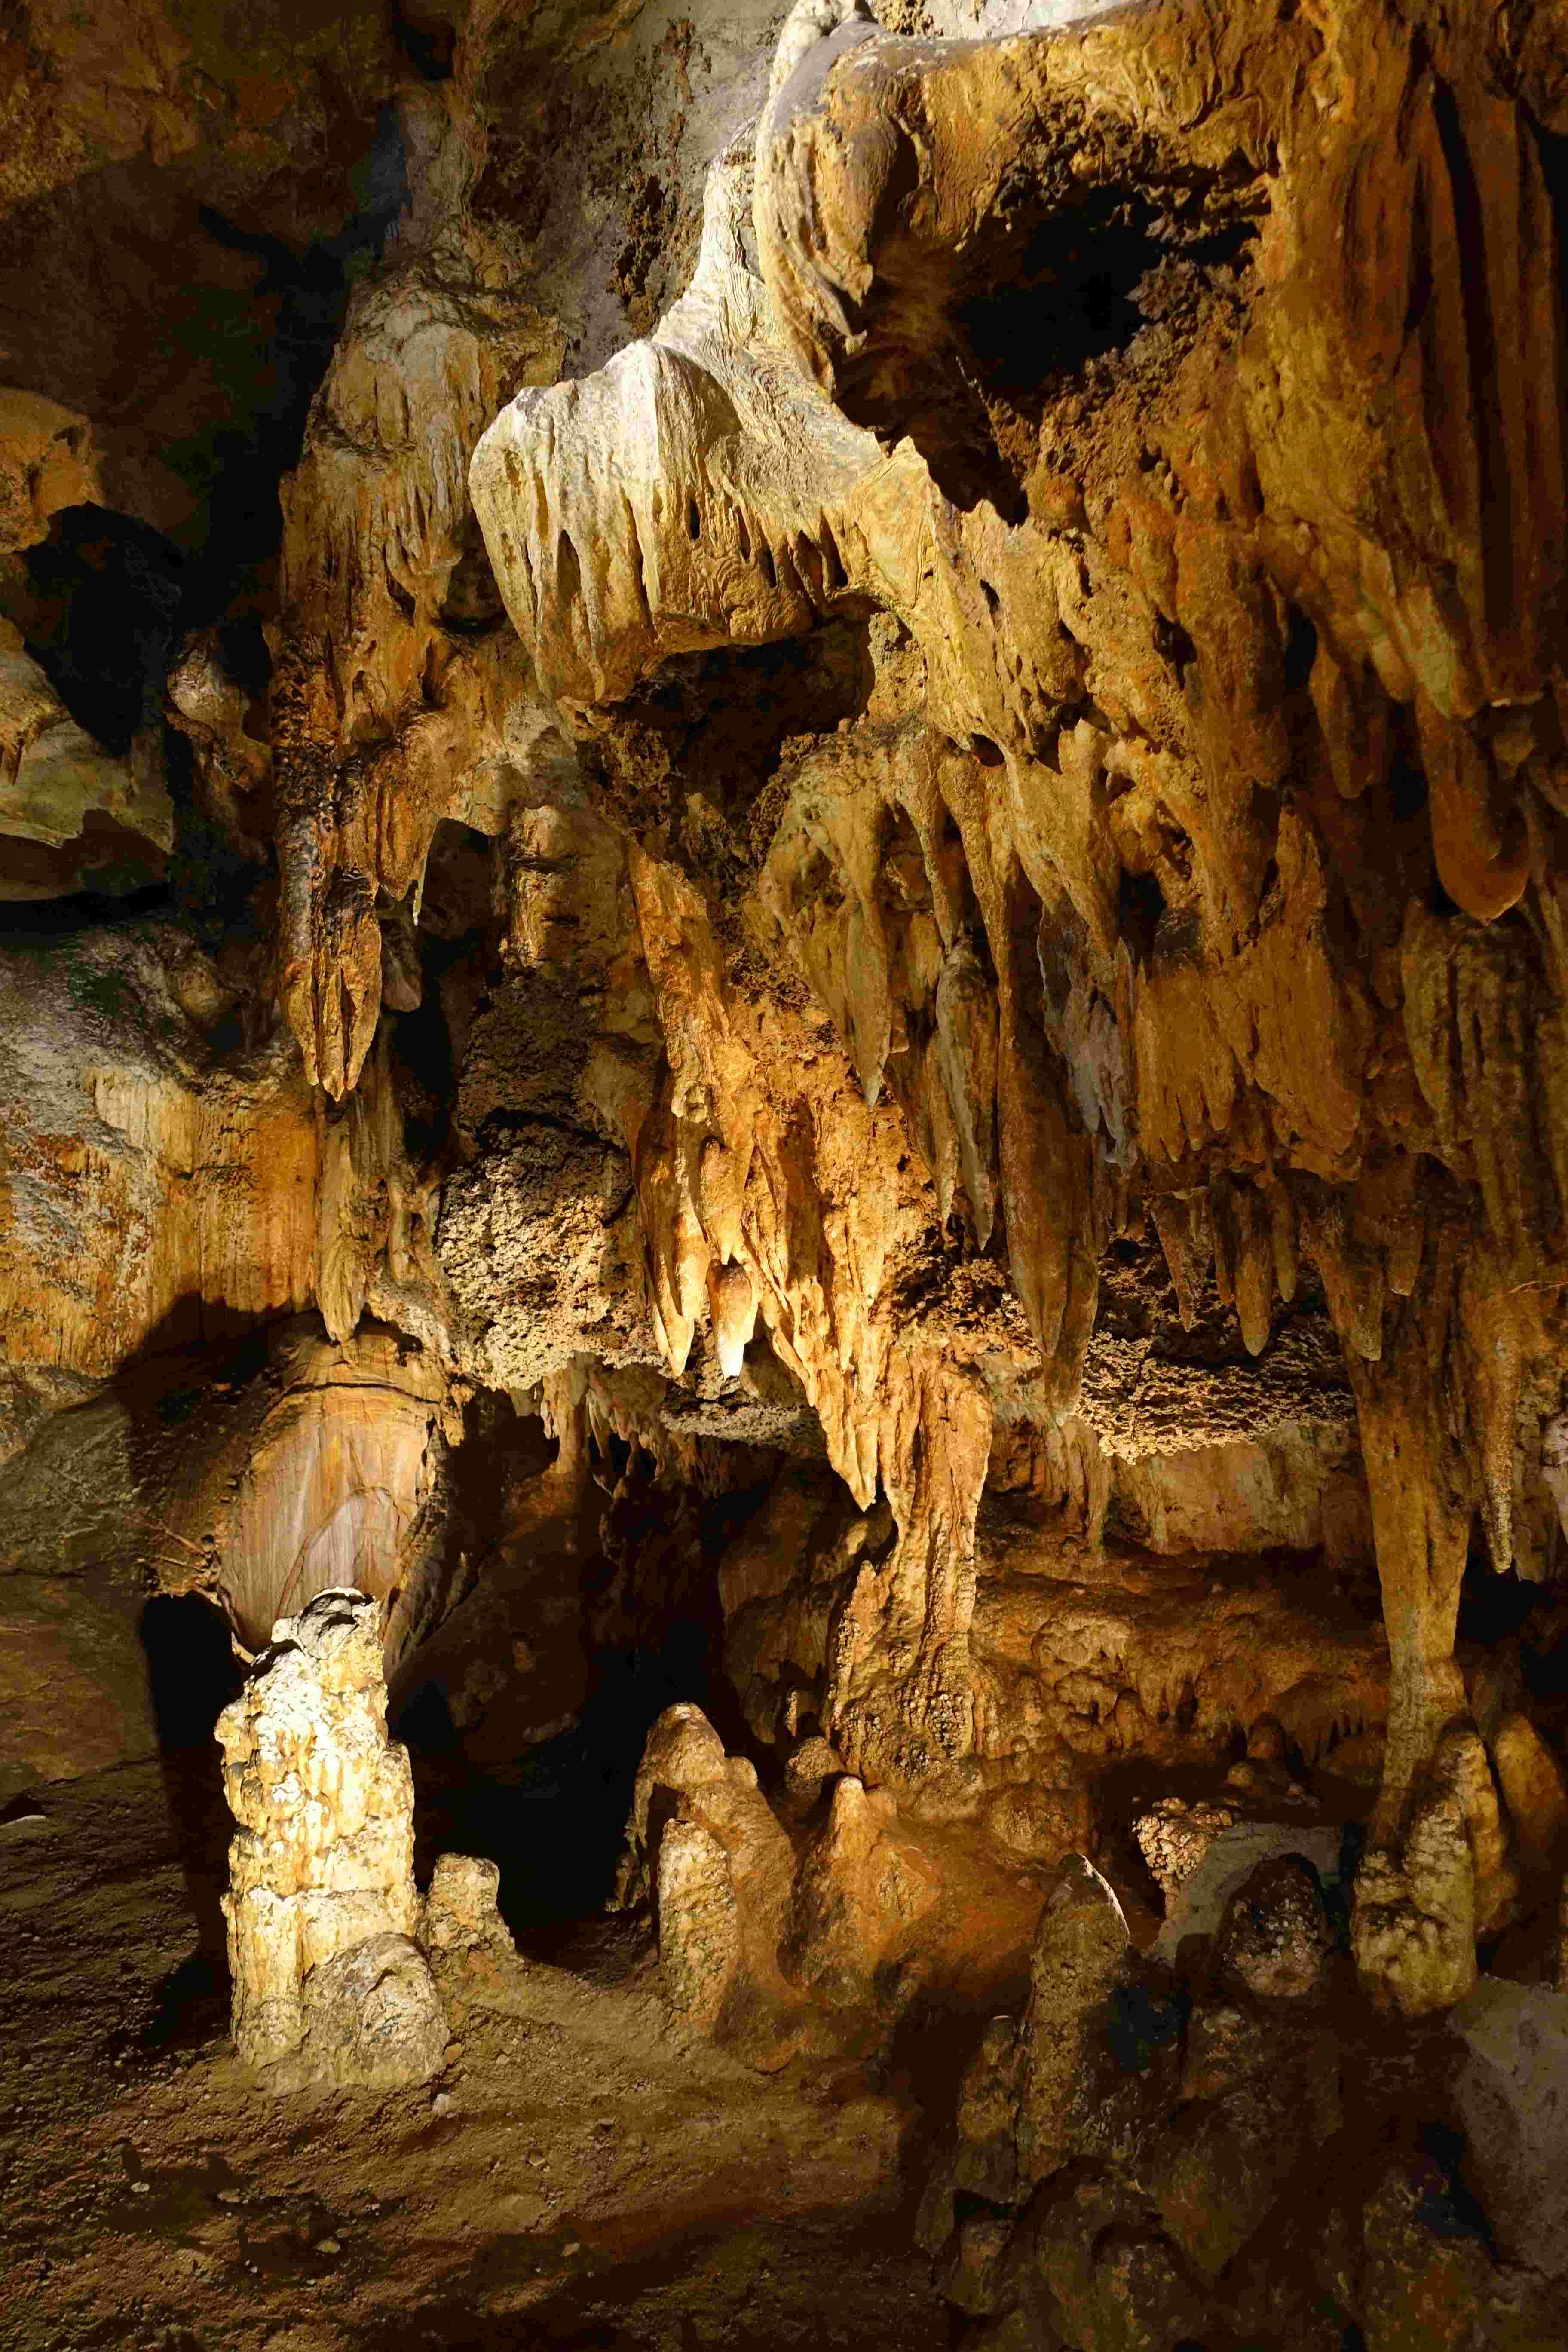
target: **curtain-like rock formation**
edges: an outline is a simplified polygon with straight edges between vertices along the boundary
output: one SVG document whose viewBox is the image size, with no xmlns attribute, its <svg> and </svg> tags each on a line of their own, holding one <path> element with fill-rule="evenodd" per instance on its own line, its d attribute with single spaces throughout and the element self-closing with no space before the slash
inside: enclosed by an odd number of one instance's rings
<svg viewBox="0 0 1568 2352">
<path fill-rule="evenodd" d="M 987 41 L 902 41 L 857 8 L 798 9 L 783 36 L 755 143 L 756 275 L 745 246 L 746 157 L 715 170 L 693 285 L 655 334 L 583 383 L 522 394 L 479 443 L 472 490 L 500 591 L 555 706 L 617 773 L 622 709 L 671 656 L 781 639 L 869 604 L 895 620 L 863 718 L 795 756 L 764 840 L 750 937 L 779 955 L 831 1017 L 869 1105 L 889 1087 L 946 1218 L 957 1198 L 980 1250 L 998 1233 L 1044 1372 L 1041 1414 L 1075 1404 L 1106 1239 L 1152 1223 L 1187 1318 L 1205 1267 L 1258 1353 L 1310 1265 L 1344 1346 L 1363 1436 L 1392 1654 L 1391 1749 L 1376 1841 L 1394 1858 L 1465 1700 L 1453 1658 L 1454 1613 L 1471 1509 L 1480 1507 L 1497 1564 L 1512 1559 L 1516 1486 L 1530 1565 L 1556 1540 L 1536 1496 L 1562 1206 L 1552 1168 L 1553 705 L 1563 505 L 1552 113 L 1483 11 L 1413 38 L 1382 10 L 1318 22 L 1194 3 Z M 775 1346 L 782 1336 L 858 1495 L 879 1476 L 899 1528 L 892 1568 L 863 1575 L 834 1628 L 830 1681 L 876 1675 L 897 1689 L 873 1747 L 829 1697 L 828 1727 L 877 1773 L 953 1766 L 975 1743 L 967 1592 L 980 1423 L 964 1433 L 950 1340 L 940 1377 L 853 1342 L 857 1402 L 846 1425 L 833 1355 L 798 1343 L 797 1269 L 760 1262 L 736 1163 L 766 1130 L 742 1110 L 751 1078 L 693 882 L 710 855 L 692 803 L 631 861 L 641 936 L 668 1057 L 669 1113 L 641 1117 L 634 1156 L 658 1325 L 672 1370 L 685 1363 L 712 1258 L 742 1260 Z M 1461 976 L 1447 1034 L 1437 971 Z"/>
</svg>

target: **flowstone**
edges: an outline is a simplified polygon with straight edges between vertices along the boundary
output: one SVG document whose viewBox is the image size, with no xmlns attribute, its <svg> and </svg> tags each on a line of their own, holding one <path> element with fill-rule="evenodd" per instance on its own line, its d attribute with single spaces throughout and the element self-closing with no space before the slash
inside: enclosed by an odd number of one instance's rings
<svg viewBox="0 0 1568 2352">
<path fill-rule="evenodd" d="M 232 2032 L 238 2053 L 275 2092 L 319 2084 L 385 2088 L 425 2081 L 441 2067 L 448 2026 L 417 1934 L 422 1914 L 413 1874 L 413 1784 L 406 1749 L 388 1738 L 380 1604 L 367 1594 L 335 1589 L 318 1595 L 299 1616 L 279 1621 L 243 1691 L 217 1720 L 226 1797 L 239 1826 L 230 1846 L 230 1887 L 224 1899 L 233 1991 Z"/>
</svg>

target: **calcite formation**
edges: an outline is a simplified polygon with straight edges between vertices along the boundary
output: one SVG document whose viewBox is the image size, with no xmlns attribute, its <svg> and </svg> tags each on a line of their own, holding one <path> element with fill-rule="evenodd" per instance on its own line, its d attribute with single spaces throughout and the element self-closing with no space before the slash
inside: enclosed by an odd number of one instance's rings
<svg viewBox="0 0 1568 2352">
<path fill-rule="evenodd" d="M 75 885 L 124 893 L 162 877 L 174 842 L 174 807 L 153 751 L 144 744 L 129 759 L 109 754 L 73 718 L 55 692 L 46 673 L 21 647 L 0 635 L 0 827 L 7 845 L 0 891 L 7 900 L 48 899 Z"/>
<path fill-rule="evenodd" d="M 1478 2189 L 1485 2200 L 1500 2245 L 1510 2258 L 1548 2277 L 1560 2276 L 1568 2265 L 1568 2219 L 1559 2160 L 1563 2139 L 1562 2095 L 1568 2011 L 1563 1992 L 1549 1986 L 1522 1987 L 1492 1979 L 1478 1987 L 1453 2013 L 1449 2027 L 1464 2052 L 1456 2080 L 1456 2101 L 1471 2150 L 1470 2163 Z"/>
<path fill-rule="evenodd" d="M 442 2065 L 447 2024 L 418 1935 L 422 1915 L 413 1874 L 413 1789 L 406 1749 L 387 1739 L 378 1604 L 366 1594 L 329 1590 L 297 1616 L 281 1619 L 242 1695 L 219 1718 L 226 1794 L 238 1826 L 231 1849 L 226 1915 L 236 2049 L 271 2088 L 287 2092 L 315 2084 L 386 2087 L 426 2080 Z"/>
<path fill-rule="evenodd" d="M 136 1615 L 149 1590 L 166 1597 L 198 1593 L 216 1603 L 243 1652 L 262 1651 L 278 1619 L 296 1617 L 319 1591 L 352 1587 L 382 1603 L 384 1653 L 390 1671 L 440 1622 L 470 1580 L 453 1547 L 452 1442 L 463 1430 L 439 1363 L 374 1329 L 338 1344 L 303 1316 L 272 1323 L 262 1345 L 241 1339 L 161 1354 L 98 1391 L 70 1392 L 72 1410 L 40 1413 L 37 1392 L 18 1400 L 0 1479 L 0 1555 L 10 1589 L 26 1589 L 49 1615 L 76 1604 L 132 1636 Z"/>
<path fill-rule="evenodd" d="M 964 2311 L 1097 2344 L 1202 2339 L 1215 2277 L 1232 2336 L 1316 2341 L 1267 2284 L 1256 2200 L 1324 2160 L 1333 2072 L 1279 2026 L 1310 2116 L 1287 2125 L 1236 2004 L 1305 2011 L 1351 1978 L 1402 2033 L 1474 2000 L 1487 1963 L 1549 1976 L 1564 1894 L 1563 1528 L 1568 1525 L 1568 686 L 1563 252 L 1568 34 L 1546 0 L 1154 0 L 1143 6 L 827 1 L 692 15 L 328 3 L 310 17 L 116 8 L 0 21 L 0 1547 L 9 1627 L 203 1592 L 271 1664 L 224 1724 L 242 1832 L 231 1900 L 241 2046 L 276 2075 L 369 2068 L 426 2043 L 404 1767 L 384 1742 L 380 1672 L 449 1774 L 587 1729 L 612 1653 L 638 1693 L 603 1736 L 636 1784 L 623 1891 L 656 1922 L 668 1994 L 688 2024 L 771 2055 L 1021 1966 L 1044 1904 L 1031 2007 L 965 2092 L 952 2192 L 985 2204 L 935 2240 Z M 1425 2235 L 1418 2178 L 1365 2183 L 1343 2323 L 1392 2344 L 1445 2282 L 1480 2312 L 1497 2280 Z M 1156 1970 L 1197 1935 L 1231 1953 L 1179 2049 L 1173 1984 L 1128 1952 L 1165 1907 Z M 447 1876 L 429 1920 L 442 1949 L 495 1948 L 482 1887 Z M 1130 2013 L 1152 2021 L 1094 2140 L 1087 2116 Z M 166 369 L 131 365 L 125 307 L 168 320 Z M 1242 1858 L 1272 1873 L 1222 1928 Z M 309 1779 L 340 1745 L 344 1811 Z M 1093 1990 L 1050 2039 L 1047 1990 Z"/>
<path fill-rule="evenodd" d="M 921 2000 L 942 1997 L 963 1983 L 1004 1982 L 1026 1948 L 1039 1895 L 982 1852 L 903 1814 L 889 1789 L 868 1790 L 819 1739 L 816 1769 L 792 1775 L 789 1797 L 776 1808 L 760 1790 L 756 1768 L 746 1756 L 731 1754 L 700 1707 L 685 1702 L 667 1710 L 652 1727 L 637 1770 L 616 1893 L 622 1907 L 647 1910 L 657 1935 L 662 1987 L 671 2011 L 687 2025 L 726 2042 L 770 2071 L 800 2050 L 833 2047 L 832 2020 L 876 2011 L 890 2022 Z"/>
<path fill-rule="evenodd" d="M 1234 1890 L 1217 1930 L 1184 1953 L 1184 1982 L 1136 1952 L 1112 1891 L 1082 1856 L 1070 1858 L 1047 1900 L 1030 1953 L 1030 1995 L 1020 2014 L 993 2019 L 974 2048 L 921 2203 L 919 2225 L 945 2297 L 998 2344 L 1067 2341 L 1092 2352 L 1234 2336 L 1261 2346 L 1329 2345 L 1354 2327 L 1379 2342 L 1549 2341 L 1563 2317 L 1555 2202 L 1542 2168 L 1562 2145 L 1551 2062 L 1531 2064 L 1562 2031 L 1559 1993 L 1490 1980 L 1458 2009 L 1436 2063 L 1474 2137 L 1461 2182 L 1435 2153 L 1412 2157 L 1398 2147 L 1364 2032 L 1385 2039 L 1386 2025 L 1364 2009 L 1351 2028 L 1332 2002 L 1331 1936 L 1316 1871 L 1302 1857 L 1256 1863 Z M 1533 2194 L 1535 2227 L 1522 2233 L 1518 2218 Z"/>
<path fill-rule="evenodd" d="M 626 755 L 613 713 L 672 655 L 783 639 L 869 603 L 907 653 L 882 662 L 863 715 L 787 768 L 757 878 L 758 925 L 833 1022 L 873 1117 L 885 1079 L 946 1219 L 957 1197 L 978 1249 L 1000 1234 L 1047 1415 L 1076 1402 L 1105 1244 L 1140 1220 L 1158 1234 L 1185 1318 L 1205 1265 L 1256 1353 L 1310 1265 L 1345 1351 L 1372 1500 L 1393 1674 L 1378 1852 L 1396 1856 L 1465 1696 L 1451 1648 L 1467 1530 L 1479 1509 L 1496 1564 L 1542 1566 L 1555 1535 L 1541 1462 L 1562 1205 L 1554 1176 L 1552 1043 L 1551 944 L 1554 638 L 1561 501 L 1556 363 L 1557 305 L 1550 173 L 1553 84 L 1482 9 L 1420 37 L 1377 10 L 1318 21 L 1195 4 L 956 44 L 899 38 L 858 7 L 798 9 L 782 37 L 754 155 L 755 274 L 743 240 L 744 155 L 715 171 L 693 284 L 655 334 L 584 382 L 521 395 L 479 446 L 472 489 L 500 590 L 557 708 L 605 733 L 612 778 Z M 668 1055 L 668 1113 L 639 1118 L 634 1153 L 661 1346 L 680 1370 L 711 1265 L 739 1264 L 858 1496 L 887 1492 L 898 1542 L 838 1621 L 831 1728 L 855 1760 L 906 1779 L 952 1772 L 984 1739 L 971 1655 L 972 1511 L 993 1402 L 955 1346 L 810 1343 L 802 1281 L 727 1166 L 769 1154 L 765 1123 L 736 1114 L 763 1062 L 738 1033 L 688 866 L 705 856 L 689 799 L 662 866 L 633 855 L 638 920 Z M 821 1221 L 834 1264 L 868 1265 L 865 1181 Z"/>
</svg>

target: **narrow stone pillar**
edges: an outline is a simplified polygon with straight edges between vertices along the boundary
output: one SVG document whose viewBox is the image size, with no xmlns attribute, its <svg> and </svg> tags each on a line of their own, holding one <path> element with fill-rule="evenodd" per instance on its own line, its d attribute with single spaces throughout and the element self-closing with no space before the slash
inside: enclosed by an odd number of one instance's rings
<svg viewBox="0 0 1568 2352">
<path fill-rule="evenodd" d="M 226 1792 L 238 1826 L 230 1848 L 230 1884 L 223 1906 L 227 1920 L 234 2041 L 241 2056 L 279 2092 L 315 2084 L 386 2087 L 426 2080 L 442 2064 L 447 2026 L 425 1954 L 415 1938 L 422 1919 L 413 1873 L 413 1785 L 406 1749 L 388 1739 L 379 1604 L 363 1592 L 332 1590 L 319 1594 L 298 1617 L 279 1620 L 243 1692 L 218 1719 Z"/>
</svg>

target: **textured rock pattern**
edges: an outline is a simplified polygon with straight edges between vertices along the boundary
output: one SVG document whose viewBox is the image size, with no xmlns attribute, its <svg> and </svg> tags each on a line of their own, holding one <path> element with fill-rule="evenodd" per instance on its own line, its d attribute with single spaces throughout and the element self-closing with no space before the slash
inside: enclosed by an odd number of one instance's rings
<svg viewBox="0 0 1568 2352">
<path fill-rule="evenodd" d="M 378 1604 L 365 1594 L 321 1593 L 299 1617 L 281 1620 L 244 1692 L 219 1719 L 226 1794 L 239 1826 L 230 1849 L 230 1885 L 226 1900 L 236 2048 L 272 2089 L 293 2090 L 312 2083 L 381 2087 L 424 2081 L 441 2066 L 447 2022 L 416 1935 L 422 1921 L 413 1877 L 413 1790 L 406 1750 L 387 1739 Z"/>
<path fill-rule="evenodd" d="M 1304 1857 L 1286 1854 L 1254 1870 L 1244 1887 L 1231 1896 L 1215 1937 L 1215 1960 L 1223 1977 L 1242 1991 L 1259 1999 L 1307 1999 L 1322 1992 L 1331 1950 L 1331 1934 L 1317 1873 Z"/>
<path fill-rule="evenodd" d="M 1517 1018 L 1535 949 L 1507 917 L 1547 870 L 1552 726 L 1539 738 L 1559 541 L 1532 536 L 1531 452 L 1555 411 L 1554 368 L 1458 404 L 1441 393 L 1445 317 L 1485 317 L 1488 352 L 1554 347 L 1545 163 L 1477 13 L 1405 89 L 1409 50 L 1380 11 L 1337 20 L 1331 40 L 1263 8 L 1218 12 L 1198 1 L 1079 26 L 951 45 L 900 40 L 854 7 L 798 10 L 783 37 L 755 147 L 756 278 L 745 266 L 732 157 L 711 178 L 702 254 L 689 290 L 653 336 L 583 383 L 522 395 L 479 444 L 472 488 L 502 594 L 558 703 L 603 710 L 677 651 L 787 636 L 866 596 L 895 617 L 925 693 L 798 761 L 757 882 L 759 925 L 832 1018 L 869 1103 L 888 1083 L 946 1213 L 960 1189 L 978 1243 L 1003 1233 L 1014 1288 L 1045 1365 L 1045 1403 L 1072 1402 L 1095 1309 L 1095 1263 L 1136 1178 L 1184 1306 L 1206 1262 L 1255 1351 L 1310 1262 L 1345 1347 L 1364 1437 L 1392 1646 L 1393 1705 L 1379 1850 L 1395 1854 L 1459 1690 L 1448 1658 L 1468 1514 L 1480 1502 L 1500 1564 L 1510 1557 L 1521 1378 L 1543 1347 L 1534 1295 L 1562 1217 L 1554 1180 L 1467 1156 L 1480 1128 L 1486 1034 Z M 680 1171 L 714 1145 L 734 1156 L 707 1073 L 638 1190 L 671 1361 L 684 1360 L 707 1255 L 756 1247 Z M 963 1506 L 935 1570 L 921 1499 L 900 1500 L 879 1429 L 877 1458 L 899 1525 L 898 1584 L 923 1593 L 924 1655 L 899 1699 L 949 1758 L 972 1744 Z M 1126 271 L 1129 348 L 1096 359 L 1025 351 L 1024 306 L 1067 298 L 1061 271 L 1031 288 L 1018 239 L 1074 229 Z M 684 985 L 660 1019 L 721 1066 L 720 1018 Z M 1403 772 L 1423 779 L 1426 831 L 1371 835 Z M 1460 979 L 1475 1073 L 1444 1033 L 1439 972 Z M 1426 222 L 1446 222 L 1484 184 L 1474 259 Z M 929 1444 L 955 1420 L 921 1373 L 910 1397 Z M 1420 511 L 1406 562 L 1372 556 L 1379 530 Z M 1467 1196 L 1479 1201 L 1487 1239 L 1460 1262 Z M 1355 134 L 1315 135 L 1353 85 Z M 1356 944 L 1331 941 L 1326 909 L 1342 888 Z M 1419 894 L 1424 866 L 1459 911 L 1433 919 Z M 1504 754 L 1482 706 L 1521 713 Z M 768 341 L 765 301 L 798 373 Z M 1403 357 L 1393 319 L 1419 318 Z M 820 1412 L 823 1370 L 800 1358 Z"/>
<path fill-rule="evenodd" d="M 1456 2080 L 1456 2099 L 1468 2145 L 1468 2165 L 1500 2242 L 1511 2259 L 1549 2277 L 1561 2277 L 1568 2268 L 1568 2198 L 1564 2191 L 1564 2158 L 1568 2151 L 1568 2007 L 1563 1994 L 1546 1986 L 1523 1987 L 1485 1978 L 1452 2014 L 1449 2027 L 1465 2050 Z"/>
<path fill-rule="evenodd" d="M 500 1873 L 495 1863 L 474 1856 L 447 1853 L 438 1857 L 424 1903 L 422 1940 L 433 1963 L 478 1956 L 504 1959 L 513 1957 L 513 1946 L 498 1909 Z"/>
<path fill-rule="evenodd" d="M 1307 1864 L 1321 1885 L 1340 1883 L 1343 1841 L 1340 1830 L 1298 1820 L 1234 1821 L 1210 1837 L 1199 1860 L 1182 1878 L 1167 1906 L 1164 1920 L 1152 1949 L 1166 1965 L 1175 1965 L 1184 1937 L 1212 1937 L 1219 1931 L 1232 1906 L 1258 1870 L 1270 1871 L 1288 1857 Z"/>
<path fill-rule="evenodd" d="M 759 13 L 372 12 L 333 0 L 303 29 L 260 7 L 240 57 L 231 25 L 44 8 L 16 52 L 0 218 L 0 888 L 25 904 L 0 976 L 0 1265 L 12 1527 L 51 1479 L 72 1503 L 36 1540 L 79 1559 L 100 1526 L 62 1458 L 92 1432 L 132 1522 L 113 1573 L 221 1595 L 249 1638 L 327 1578 L 398 1595 L 395 1664 L 470 1586 L 469 1530 L 446 1519 L 443 1463 L 478 1385 L 559 1443 L 562 1528 L 601 1479 L 625 1522 L 649 1485 L 772 1491 L 721 1572 L 727 1663 L 753 1736 L 798 1755 L 799 1853 L 734 1761 L 680 1792 L 691 1886 L 735 1895 L 734 1983 L 877 1985 L 919 1942 L 926 1836 L 963 1824 L 1013 1878 L 1087 1845 L 1121 1765 L 1263 1774 L 1210 1793 L 1247 1820 L 1273 1768 L 1381 1784 L 1354 1904 L 1353 1954 L 1384 2002 L 1412 2020 L 1466 1994 L 1479 1938 L 1533 1933 L 1565 1832 L 1554 1682 L 1457 1646 L 1472 1538 L 1532 1587 L 1558 1566 L 1564 1507 L 1563 592 L 1563 44 L 1554 9 L 1168 0 L 1136 9 L 803 0 L 767 56 Z M 353 1376 L 230 1411 L 185 1465 L 128 1398 L 151 1362 L 314 1314 Z M 466 1625 L 460 1731 L 509 1682 Z M 1129 2261 L 1103 2290 L 1118 2309 L 1163 2309 L 1158 2262 Z M 158 381 L 127 360 L 129 313 L 167 321 Z M 1168 1814 L 1151 1853 L 1178 1900 L 1184 1843 Z M 490 1582 L 483 1621 L 537 1658 Z"/>
<path fill-rule="evenodd" d="M 637 1770 L 617 1885 L 619 1902 L 652 1912 L 666 2000 L 682 2020 L 734 2045 L 770 2069 L 796 2049 L 832 2045 L 824 2014 L 891 2021 L 933 1990 L 1005 1977 L 1023 1958 L 1034 1909 L 1034 1891 L 973 1846 L 904 1817 L 889 1790 L 868 1790 L 818 1738 L 801 1746 L 821 1751 L 809 1775 L 794 1780 L 782 1813 L 768 1803 L 749 1759 L 730 1754 L 700 1709 L 686 1702 L 666 1710 L 652 1727 Z"/>
<path fill-rule="evenodd" d="M 1081 1857 L 1067 1864 L 1037 1925 L 1027 2006 L 988 2023 L 962 2081 L 952 2128 L 929 2179 L 917 2226 L 944 2297 L 998 2344 L 1072 2344 L 1090 2352 L 1235 2338 L 1262 2347 L 1332 2348 L 1352 2330 L 1379 2344 L 1549 2343 L 1564 2313 L 1550 2168 L 1558 2141 L 1553 1990 L 1488 1981 L 1458 2010 L 1435 2051 L 1431 2084 L 1467 2121 L 1462 2178 L 1436 2134 L 1419 2156 L 1388 2152 L 1399 2106 L 1377 2080 L 1388 2028 L 1368 2006 L 1330 2008 L 1326 1926 L 1314 1872 L 1299 1860 L 1256 1863 L 1233 1895 L 1209 1959 L 1185 1988 L 1131 1950 L 1110 1892 Z M 1521 2215 L 1532 2194 L 1540 2223 L 1525 2244 Z"/>
<path fill-rule="evenodd" d="M 760 2066 L 870 2056 L 896 2087 L 907 2038 L 976 2036 L 919 2224 L 968 2344 L 1045 2347 L 1559 2346 L 1568 1622 L 1556 1580 L 1568 1522 L 1568 729 L 1564 10 L 1548 0 L 824 0 L 589 5 L 37 0 L 0 13 L 0 1796 L 153 1748 L 138 1638 L 207 1595 L 258 1664 L 221 1727 L 237 1832 L 228 1906 L 238 2045 L 274 2085 L 422 2081 L 446 2047 L 443 2011 L 514 1967 L 492 1863 L 447 1855 L 417 1897 L 404 1728 L 437 1783 L 473 1769 L 542 1795 L 557 1739 L 592 1791 L 654 1721 L 636 1778 L 620 1892 L 652 1927 L 670 2018 Z"/>
<path fill-rule="evenodd" d="M 151 1587 L 170 1594 L 201 1592 L 217 1603 L 244 1649 L 259 1652 L 278 1618 L 294 1616 L 322 1589 L 354 1588 L 386 1604 L 385 1653 L 391 1665 L 430 1630 L 448 1604 L 460 1572 L 448 1546 L 450 1436 L 460 1434 L 443 1371 L 421 1352 L 373 1329 L 339 1345 L 324 1338 L 312 1318 L 271 1325 L 264 1349 L 243 1343 L 164 1355 L 78 1402 L 72 1413 L 47 1416 L 0 1467 L 0 1562 L 9 1573 L 47 1578 L 61 1594 L 108 1584 L 128 1598 Z"/>
</svg>

